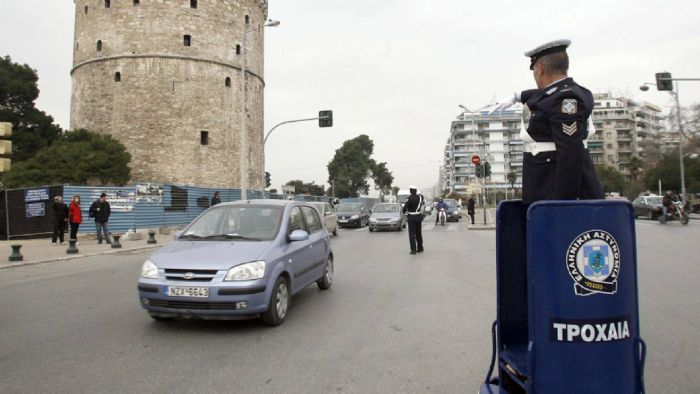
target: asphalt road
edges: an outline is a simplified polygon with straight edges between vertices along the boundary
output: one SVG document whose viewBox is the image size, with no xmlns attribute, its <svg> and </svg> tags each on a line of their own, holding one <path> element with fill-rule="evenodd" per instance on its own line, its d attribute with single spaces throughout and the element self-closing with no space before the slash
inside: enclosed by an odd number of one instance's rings
<svg viewBox="0 0 700 394">
<path fill-rule="evenodd" d="M 335 284 L 325 293 L 312 286 L 297 295 L 284 326 L 269 328 L 255 321 L 231 322 L 203 321 L 153 322 L 140 307 L 135 286 L 141 264 L 150 251 L 104 256 L 0 271 L 0 393 L 190 392 L 269 393 L 474 393 L 487 370 L 491 350 L 490 325 L 495 315 L 495 236 L 493 231 L 468 231 L 463 223 L 433 228 L 431 216 L 424 226 L 425 254 L 410 256 L 406 232 L 370 233 L 366 230 L 344 230 L 332 241 L 336 259 Z M 649 346 L 646 374 L 647 392 L 696 393 L 700 387 L 700 291 L 697 285 L 700 272 L 700 221 L 683 227 L 676 223 L 667 225 L 637 220 L 642 333 Z"/>
</svg>

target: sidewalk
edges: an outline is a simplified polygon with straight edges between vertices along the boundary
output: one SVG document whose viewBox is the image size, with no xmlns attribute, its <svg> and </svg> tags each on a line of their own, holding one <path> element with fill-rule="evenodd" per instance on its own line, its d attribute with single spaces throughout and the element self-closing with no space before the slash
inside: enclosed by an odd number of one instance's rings
<svg viewBox="0 0 700 394">
<path fill-rule="evenodd" d="M 492 230 L 496 228 L 495 220 L 496 214 L 496 208 L 487 208 L 486 213 L 487 221 L 488 222 L 484 223 L 484 212 L 482 207 L 477 207 L 475 210 L 475 224 L 469 224 L 469 230 Z M 463 212 L 463 220 L 469 221 L 469 217 L 466 213 L 466 209 Z"/>
<path fill-rule="evenodd" d="M 113 249 L 110 244 L 105 243 L 98 245 L 95 235 L 79 237 L 77 246 L 79 254 L 67 254 L 66 251 L 69 245 L 67 241 L 62 245 L 51 245 L 51 238 L 31 239 L 21 239 L 5 241 L 0 241 L 0 270 L 10 268 L 62 261 L 85 257 L 157 248 L 166 244 L 172 239 L 173 235 L 156 234 L 157 244 L 147 244 L 148 234 L 140 240 L 129 240 L 121 239 L 122 249 Z M 11 262 L 7 260 L 12 252 L 11 245 L 22 245 L 20 252 L 23 256 L 23 261 Z"/>
</svg>

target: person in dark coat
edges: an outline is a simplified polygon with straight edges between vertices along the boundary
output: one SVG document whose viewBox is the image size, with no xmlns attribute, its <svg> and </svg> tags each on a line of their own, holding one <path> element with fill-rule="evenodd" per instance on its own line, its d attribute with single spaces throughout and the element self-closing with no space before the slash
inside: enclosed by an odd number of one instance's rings
<svg viewBox="0 0 700 394">
<path fill-rule="evenodd" d="M 68 219 L 68 208 L 63 201 L 61 196 L 55 196 L 54 201 L 52 206 L 53 214 L 53 222 L 52 245 L 57 245 L 57 239 L 62 245 L 64 242 L 64 235 L 66 226 Z"/>
<path fill-rule="evenodd" d="M 111 208 L 109 202 L 108 203 L 106 193 L 102 193 L 99 199 L 93 202 L 89 209 L 89 216 L 95 218 L 96 231 L 98 240 L 98 244 L 102 244 L 103 238 L 103 232 L 104 234 L 104 239 L 107 244 L 111 244 L 109 233 L 108 221 L 111 214 Z"/>
<path fill-rule="evenodd" d="M 475 224 L 474 218 L 475 214 L 475 200 L 473 196 L 469 196 L 471 197 L 468 199 L 467 210 L 468 216 L 469 216 L 471 220 L 471 224 Z"/>
<path fill-rule="evenodd" d="M 221 203 L 220 192 L 216 191 L 211 199 L 210 206 L 213 206 L 217 204 Z"/>
<path fill-rule="evenodd" d="M 403 212 L 406 216 L 407 219 L 410 249 L 410 254 L 413 255 L 424 251 L 423 244 L 422 234 L 423 206 L 425 201 L 422 195 L 418 193 L 417 188 L 411 185 L 409 188 L 410 195 L 404 205 Z"/>
<path fill-rule="evenodd" d="M 492 111 L 502 111 L 516 102 L 520 102 L 526 105 L 530 112 L 529 124 L 526 130 L 521 130 L 521 137 L 524 141 L 522 201 L 527 204 L 542 200 L 603 199 L 604 194 L 596 173 L 586 142 L 589 135 L 595 133 L 590 118 L 594 106 L 593 95 L 589 90 L 577 84 L 568 74 L 569 60 L 566 49 L 570 44 L 570 40 L 558 40 L 543 45 L 525 53 L 531 60 L 531 69 L 538 88 L 517 93 L 513 97 L 500 102 Z"/>
</svg>

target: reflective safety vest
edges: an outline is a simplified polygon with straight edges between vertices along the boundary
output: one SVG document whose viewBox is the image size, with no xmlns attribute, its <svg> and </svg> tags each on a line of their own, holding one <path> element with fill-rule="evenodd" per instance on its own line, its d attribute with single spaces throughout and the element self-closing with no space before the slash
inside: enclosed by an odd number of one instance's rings
<svg viewBox="0 0 700 394">
<path fill-rule="evenodd" d="M 407 214 L 412 215 L 417 215 L 422 214 L 422 209 L 421 209 L 423 205 L 423 199 L 422 195 L 419 194 L 418 196 L 419 198 L 419 202 L 415 212 L 408 211 Z"/>
</svg>

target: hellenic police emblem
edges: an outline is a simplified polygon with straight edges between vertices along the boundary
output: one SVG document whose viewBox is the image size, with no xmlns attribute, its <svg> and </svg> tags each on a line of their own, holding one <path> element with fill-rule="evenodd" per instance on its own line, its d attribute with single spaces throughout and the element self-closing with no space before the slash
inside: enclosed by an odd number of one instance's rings
<svg viewBox="0 0 700 394">
<path fill-rule="evenodd" d="M 576 113 L 577 111 L 577 103 L 576 99 L 564 99 L 562 102 L 561 108 L 561 112 L 565 114 L 572 115 Z"/>
<path fill-rule="evenodd" d="M 577 295 L 584 296 L 596 293 L 612 294 L 616 293 L 620 266 L 620 255 L 618 243 L 609 233 L 601 230 L 592 230 L 581 234 L 572 242 L 567 251 L 566 261 L 568 272 L 575 283 L 574 288 Z"/>
</svg>

